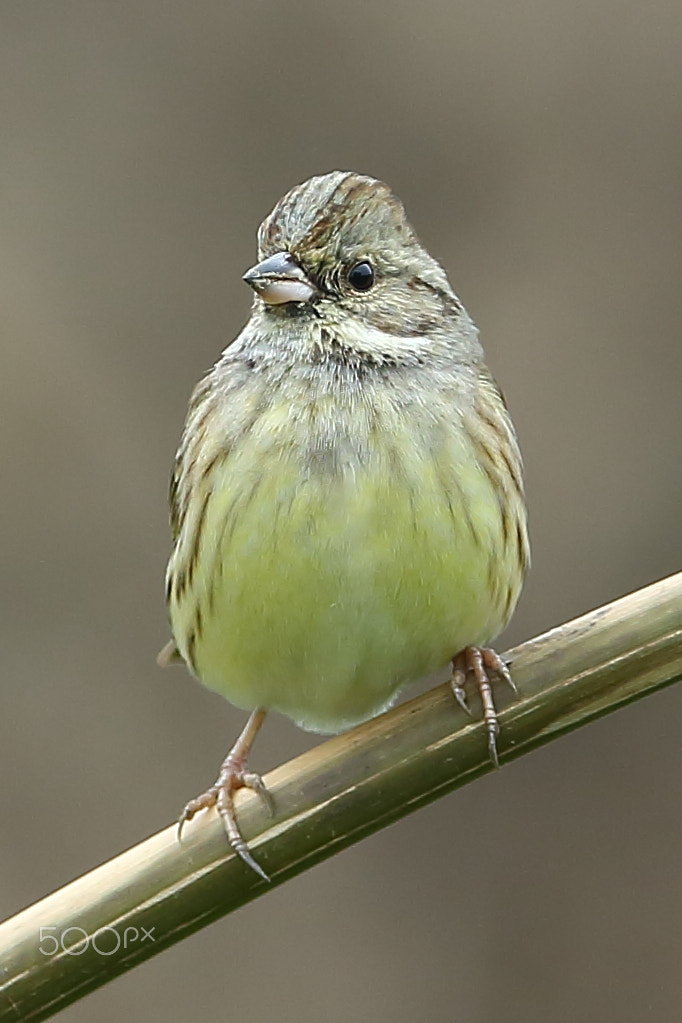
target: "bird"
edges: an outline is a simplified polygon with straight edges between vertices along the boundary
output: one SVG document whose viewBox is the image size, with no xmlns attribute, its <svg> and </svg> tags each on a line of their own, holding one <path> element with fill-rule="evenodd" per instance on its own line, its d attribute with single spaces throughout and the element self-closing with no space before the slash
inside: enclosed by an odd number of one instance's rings
<svg viewBox="0 0 682 1023">
<path fill-rule="evenodd" d="M 268 711 L 277 711 L 312 733 L 339 733 L 388 709 L 406 685 L 450 665 L 454 698 L 469 712 L 468 686 L 479 691 L 490 757 L 498 765 L 493 685 L 500 679 L 514 686 L 507 662 L 489 645 L 507 625 L 518 599 L 530 559 L 522 461 L 516 434 L 502 394 L 487 367 L 477 330 L 439 263 L 426 251 L 408 220 L 403 205 L 383 181 L 350 171 L 332 171 L 297 184 L 280 199 L 258 229 L 258 262 L 242 276 L 254 293 L 248 322 L 194 389 L 171 476 L 170 505 L 172 548 L 165 576 L 172 639 L 157 658 L 162 665 L 180 659 L 202 683 L 251 715 L 222 765 L 215 784 L 187 804 L 179 820 L 179 830 L 201 810 L 215 805 L 233 851 L 264 880 L 270 880 L 240 833 L 234 798 L 239 788 L 252 788 L 273 808 L 262 777 L 248 768 L 248 753 Z"/>
</svg>

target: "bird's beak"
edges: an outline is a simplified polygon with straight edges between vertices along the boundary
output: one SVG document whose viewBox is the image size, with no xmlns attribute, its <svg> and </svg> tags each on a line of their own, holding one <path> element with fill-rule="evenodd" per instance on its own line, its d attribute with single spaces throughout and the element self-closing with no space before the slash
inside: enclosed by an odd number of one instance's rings
<svg viewBox="0 0 682 1023">
<path fill-rule="evenodd" d="M 301 268 L 289 252 L 283 251 L 268 257 L 247 271 L 243 276 L 243 280 L 252 287 L 267 304 L 276 305 L 292 302 L 307 302 L 318 293 Z"/>
</svg>

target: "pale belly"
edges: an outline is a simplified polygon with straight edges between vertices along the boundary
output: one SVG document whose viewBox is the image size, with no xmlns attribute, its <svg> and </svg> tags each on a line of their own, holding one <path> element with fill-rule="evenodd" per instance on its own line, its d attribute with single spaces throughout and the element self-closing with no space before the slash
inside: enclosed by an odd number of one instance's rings
<svg viewBox="0 0 682 1023">
<path fill-rule="evenodd" d="M 193 579 L 184 600 L 171 601 L 171 618 L 178 646 L 204 684 L 244 709 L 259 706 L 279 711 L 310 731 L 339 731 L 388 707 L 403 685 L 442 667 L 465 645 L 488 643 L 505 624 L 514 569 L 502 541 L 499 503 L 491 481 L 458 442 L 443 461 L 414 456 L 396 468 L 395 455 L 335 474 L 302 473 L 299 461 L 285 455 L 268 459 L 268 471 L 259 476 L 239 467 L 253 464 L 249 458 L 229 461 L 217 476 L 205 519 Z"/>
</svg>

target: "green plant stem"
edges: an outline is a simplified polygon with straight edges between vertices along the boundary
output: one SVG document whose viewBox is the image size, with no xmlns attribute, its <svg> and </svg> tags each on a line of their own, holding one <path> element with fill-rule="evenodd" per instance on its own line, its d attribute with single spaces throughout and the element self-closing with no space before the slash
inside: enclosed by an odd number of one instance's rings
<svg viewBox="0 0 682 1023">
<path fill-rule="evenodd" d="M 239 794 L 239 820 L 252 852 L 273 880 L 267 885 L 230 852 L 214 810 L 187 824 L 180 844 L 173 825 L 78 879 L 0 925 L 0 1023 L 41 1021 L 109 980 L 332 854 L 459 786 L 491 770 L 482 722 L 465 717 L 444 684 L 347 733 L 332 739 L 270 773 L 266 779 L 277 813 L 271 818 L 250 791 Z M 502 764 L 560 735 L 673 682 L 682 677 L 682 577 L 680 573 L 528 641 L 508 653 L 520 696 L 501 694 L 499 753 Z"/>
</svg>

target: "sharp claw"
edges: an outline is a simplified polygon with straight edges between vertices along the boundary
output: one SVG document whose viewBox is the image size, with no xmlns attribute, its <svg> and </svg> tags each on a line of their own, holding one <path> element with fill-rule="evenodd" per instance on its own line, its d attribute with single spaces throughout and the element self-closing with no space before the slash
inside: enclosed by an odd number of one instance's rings
<svg viewBox="0 0 682 1023">
<path fill-rule="evenodd" d="M 253 870 L 263 879 L 269 883 L 270 879 L 251 854 L 238 826 L 234 801 L 235 791 L 239 788 L 249 788 L 261 797 L 267 806 L 272 806 L 272 801 L 260 776 L 252 772 L 247 772 L 230 764 L 230 769 L 221 769 L 221 783 L 217 801 L 217 809 L 223 823 L 230 846 L 243 862 Z"/>
<path fill-rule="evenodd" d="M 249 788 L 260 797 L 271 815 L 274 813 L 274 803 L 260 775 L 250 772 L 234 771 L 230 772 L 221 770 L 219 782 L 205 793 L 189 802 L 178 820 L 177 838 L 180 842 L 184 824 L 193 818 L 198 811 L 215 805 L 224 827 L 230 846 L 243 862 L 265 881 L 270 882 L 270 878 L 252 856 L 245 841 L 242 836 L 237 823 L 234 801 L 234 793 L 240 788 Z"/>
<path fill-rule="evenodd" d="M 465 684 L 468 676 L 473 676 L 480 696 L 483 712 L 483 718 L 487 733 L 487 741 L 489 757 L 494 767 L 499 768 L 499 760 L 496 741 L 499 730 L 499 726 L 492 693 L 491 674 L 497 675 L 510 686 L 515 695 L 519 693 L 508 669 L 508 663 L 491 648 L 466 647 L 454 660 L 451 681 L 452 692 L 460 706 L 471 715 L 472 713 L 466 701 Z"/>
<path fill-rule="evenodd" d="M 513 692 L 518 695 L 518 690 L 509 670 L 508 665 L 512 662 L 508 662 L 494 651 L 486 649 L 483 653 L 483 662 L 488 671 L 494 672 L 509 685 Z"/>
<path fill-rule="evenodd" d="M 518 696 L 518 689 L 511 675 L 507 671 L 507 674 L 502 676 L 512 690 L 515 696 Z"/>
<path fill-rule="evenodd" d="M 495 732 L 488 732 L 488 749 L 489 757 L 495 769 L 499 769 L 500 765 L 497 750 Z"/>
<path fill-rule="evenodd" d="M 223 824 L 230 846 L 243 862 L 264 880 L 270 883 L 270 878 L 252 856 L 238 826 L 234 801 L 234 793 L 241 788 L 249 788 L 257 794 L 266 807 L 270 815 L 274 815 L 274 802 L 261 777 L 254 772 L 248 772 L 228 757 L 222 766 L 218 781 L 205 793 L 188 802 L 178 821 L 177 837 L 180 842 L 184 824 L 195 816 L 200 810 L 215 806 Z"/>
<path fill-rule="evenodd" d="M 217 786 L 213 786 L 201 795 L 189 801 L 184 808 L 178 822 L 177 838 L 180 842 L 182 833 L 185 824 L 193 819 L 200 810 L 209 808 L 216 803 L 218 796 L 218 791 Z"/>
<path fill-rule="evenodd" d="M 270 883 L 271 879 L 253 857 L 249 851 L 246 843 L 242 841 L 238 845 L 230 841 L 230 844 L 235 853 L 241 858 L 243 862 L 266 882 Z"/>
<path fill-rule="evenodd" d="M 453 677 L 451 681 L 451 687 L 454 697 L 461 708 L 466 712 L 469 717 L 473 717 L 473 713 L 467 702 L 466 693 L 463 682 L 461 682 Z"/>
<path fill-rule="evenodd" d="M 239 829 L 234 802 L 234 793 L 241 788 L 251 788 L 264 803 L 270 814 L 274 813 L 273 800 L 260 775 L 246 770 L 247 755 L 266 714 L 265 708 L 256 708 L 251 714 L 243 730 L 222 764 L 217 781 L 206 793 L 188 802 L 178 822 L 178 840 L 180 840 L 184 824 L 201 809 L 215 806 L 223 824 L 230 847 L 242 860 L 249 867 L 268 883 L 270 878 L 253 858 Z"/>
</svg>

